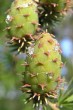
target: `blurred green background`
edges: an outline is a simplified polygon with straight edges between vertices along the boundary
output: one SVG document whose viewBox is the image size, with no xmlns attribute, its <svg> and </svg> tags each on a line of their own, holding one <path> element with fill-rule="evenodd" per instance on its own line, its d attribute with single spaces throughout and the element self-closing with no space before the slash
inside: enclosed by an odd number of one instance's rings
<svg viewBox="0 0 73 110">
<path fill-rule="evenodd" d="M 0 110 L 33 110 L 32 106 L 32 102 L 27 105 L 24 105 L 24 99 L 26 95 L 21 92 L 20 87 L 22 85 L 21 81 L 22 79 L 22 75 L 20 74 L 24 71 L 24 67 L 20 65 L 24 63 L 25 55 L 26 54 L 17 55 L 17 56 L 14 54 L 9 52 L 8 46 L 7 48 L 6 45 L 6 41 L 8 41 L 8 39 L 6 37 L 6 32 L 4 30 L 6 25 L 5 21 L 6 15 L 6 10 L 9 8 L 12 1 L 13 0 L 0 0 Z M 62 25 L 56 26 L 54 32 L 56 36 L 56 37 L 61 45 L 61 47 L 63 51 L 62 58 L 64 62 L 64 67 L 62 71 L 62 75 L 65 76 L 67 81 L 70 81 L 73 76 L 73 12 L 71 11 L 69 11 L 67 18 L 63 21 Z"/>
</svg>

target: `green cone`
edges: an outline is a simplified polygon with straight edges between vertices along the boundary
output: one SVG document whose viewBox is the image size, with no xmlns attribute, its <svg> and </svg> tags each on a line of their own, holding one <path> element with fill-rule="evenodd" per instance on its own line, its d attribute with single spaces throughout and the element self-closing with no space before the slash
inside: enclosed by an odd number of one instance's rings
<svg viewBox="0 0 73 110">
<path fill-rule="evenodd" d="M 40 23 L 43 27 L 45 30 L 45 28 L 49 30 L 50 31 L 52 31 L 53 27 L 54 29 L 55 24 L 57 24 L 60 20 L 61 22 L 62 18 L 64 18 L 67 12 L 67 11 L 70 7 L 70 1 L 68 4 L 67 0 L 39 0 L 38 4 L 39 4 L 38 8 L 39 12 L 39 19 Z"/>
<path fill-rule="evenodd" d="M 40 36 L 39 40 L 36 43 L 34 47 L 35 48 L 30 48 L 29 51 L 30 49 L 29 54 L 29 56 L 27 56 L 27 59 L 25 63 L 25 71 L 23 75 L 24 75 L 24 82 L 23 91 L 26 91 L 28 94 L 28 90 L 29 91 L 34 94 L 35 92 L 37 95 L 36 95 L 38 98 L 38 94 L 39 94 L 40 94 L 41 100 L 45 100 L 46 95 L 45 95 L 46 93 L 49 94 L 51 93 L 53 96 L 53 93 L 52 92 L 56 90 L 58 86 L 59 82 L 59 78 L 61 77 L 61 69 L 63 65 L 62 60 L 61 62 L 61 57 L 60 53 L 61 51 L 59 45 L 59 44 L 56 39 L 53 38 L 51 34 L 47 33 L 42 33 Z"/>
<path fill-rule="evenodd" d="M 37 5 L 32 1 L 34 0 L 15 0 L 12 4 L 9 12 L 8 13 L 6 21 L 7 25 L 7 28 L 6 28 L 8 31 L 10 37 L 16 37 L 21 38 L 28 34 L 29 36 L 29 34 L 32 35 L 36 32 L 38 25 L 38 18 L 37 9 Z"/>
<path fill-rule="evenodd" d="M 66 3 L 67 0 L 40 0 L 40 3 L 47 4 L 51 6 L 52 8 L 52 5 L 55 6 L 53 7 L 55 11 L 59 12 L 63 10 L 64 10 Z"/>
</svg>

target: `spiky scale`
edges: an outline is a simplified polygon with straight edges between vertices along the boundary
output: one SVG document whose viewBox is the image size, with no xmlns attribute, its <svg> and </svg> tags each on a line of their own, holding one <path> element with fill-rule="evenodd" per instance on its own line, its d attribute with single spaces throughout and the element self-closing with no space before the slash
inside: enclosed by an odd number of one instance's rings
<svg viewBox="0 0 73 110">
<path fill-rule="evenodd" d="M 59 79 L 57 78 L 61 76 L 60 71 L 61 73 L 61 68 L 60 68 L 62 64 L 61 60 L 61 56 L 58 50 L 59 50 L 60 46 L 59 48 L 57 40 L 53 38 L 51 34 L 47 33 L 43 32 L 45 33 L 43 33 L 39 35 L 40 37 L 40 39 L 36 41 L 36 42 L 33 48 L 34 48 L 32 54 L 28 53 L 30 54 L 27 58 L 27 60 L 26 58 L 28 64 L 30 65 L 25 67 L 25 71 L 24 78 L 25 82 L 31 85 L 31 90 L 34 92 L 41 94 L 47 93 L 51 91 L 55 90 L 58 84 L 59 83 L 55 80 Z M 54 41 L 52 42 L 47 42 L 49 41 Z M 30 77 L 32 76 L 34 75 L 34 77 Z"/>
<path fill-rule="evenodd" d="M 20 38 L 25 36 L 27 34 L 34 34 L 35 33 L 38 26 L 38 14 L 36 13 L 37 7 L 35 3 L 34 4 L 33 0 L 15 0 L 12 4 L 9 12 L 7 16 L 6 23 L 7 21 L 7 26 L 10 27 L 12 27 L 7 31 L 9 32 L 9 36 L 11 37 L 15 36 Z"/>
</svg>

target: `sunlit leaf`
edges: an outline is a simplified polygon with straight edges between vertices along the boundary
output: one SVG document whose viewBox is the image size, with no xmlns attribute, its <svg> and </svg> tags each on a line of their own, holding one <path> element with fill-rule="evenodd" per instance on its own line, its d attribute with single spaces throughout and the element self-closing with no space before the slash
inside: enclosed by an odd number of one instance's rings
<svg viewBox="0 0 73 110">
<path fill-rule="evenodd" d="M 65 100 L 65 101 L 69 102 L 73 102 L 73 95 L 72 95 Z"/>
</svg>

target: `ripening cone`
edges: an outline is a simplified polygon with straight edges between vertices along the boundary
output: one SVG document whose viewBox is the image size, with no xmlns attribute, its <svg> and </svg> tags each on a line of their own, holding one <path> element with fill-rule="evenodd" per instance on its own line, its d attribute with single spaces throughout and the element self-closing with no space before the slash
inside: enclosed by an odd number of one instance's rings
<svg viewBox="0 0 73 110">
<path fill-rule="evenodd" d="M 68 2 L 68 0 L 39 0 L 38 4 L 39 4 L 38 8 L 39 12 L 39 21 L 41 25 L 42 25 L 44 29 L 48 29 L 50 33 L 50 30 L 51 32 L 54 27 L 55 25 L 56 24 L 64 18 L 67 14 L 67 12 L 71 6 L 70 7 L 71 3 L 71 0 Z"/>
<path fill-rule="evenodd" d="M 6 28 L 8 31 L 10 37 L 16 37 L 21 38 L 28 34 L 29 36 L 29 34 L 33 35 L 36 31 L 38 26 L 38 18 L 37 9 L 37 5 L 32 1 L 34 0 L 15 0 L 12 4 L 7 16 L 6 20 L 7 26 L 7 28 Z"/>
<path fill-rule="evenodd" d="M 67 0 L 38 0 L 41 2 L 39 3 L 48 4 L 50 6 L 54 6 L 53 9 L 58 12 L 62 11 L 63 10 L 64 10 L 66 3 Z"/>
<path fill-rule="evenodd" d="M 24 91 L 26 90 L 24 89 L 29 87 L 30 91 L 32 91 L 34 93 L 40 94 L 41 97 L 45 96 L 43 95 L 47 93 L 49 94 L 49 92 L 54 91 L 56 90 L 59 82 L 58 79 L 59 78 L 61 77 L 61 68 L 63 64 L 61 60 L 61 56 L 60 52 L 61 52 L 59 45 L 59 44 L 56 39 L 53 38 L 51 34 L 47 33 L 42 33 L 40 36 L 39 40 L 36 43 L 33 49 L 29 49 L 32 51 L 29 51 L 29 56 L 27 56 L 27 60 L 26 60 L 27 62 L 25 64 L 26 68 L 25 66 L 24 79 L 24 87 L 23 85 Z M 26 92 L 28 92 L 27 90 Z"/>
</svg>

